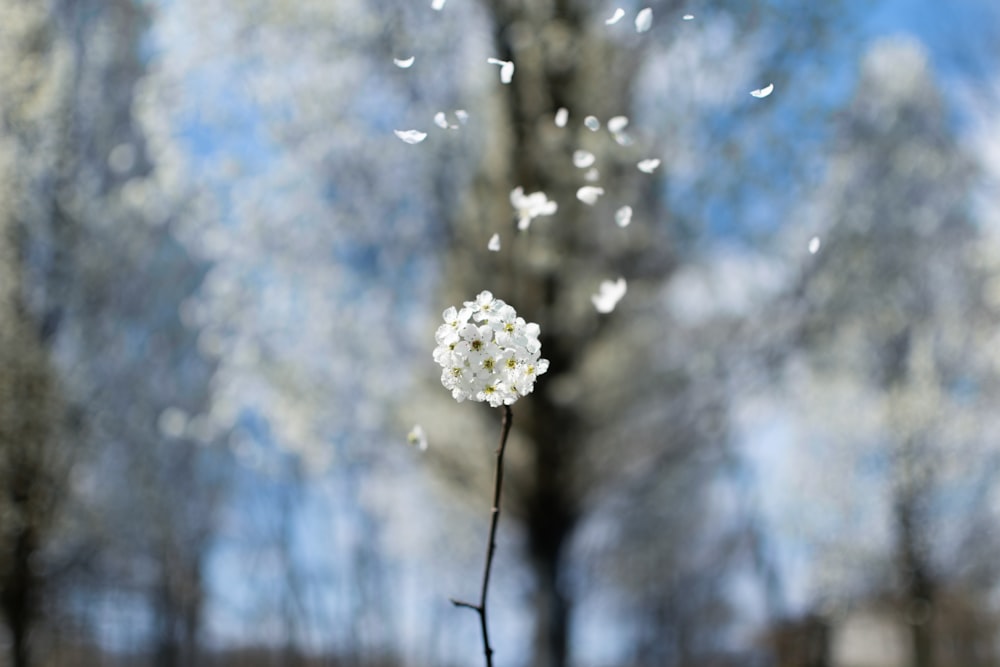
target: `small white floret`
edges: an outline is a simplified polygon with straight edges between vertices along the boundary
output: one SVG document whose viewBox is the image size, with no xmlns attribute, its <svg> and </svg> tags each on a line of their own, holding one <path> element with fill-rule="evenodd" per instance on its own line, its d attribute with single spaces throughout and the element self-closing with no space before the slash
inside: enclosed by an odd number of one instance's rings
<svg viewBox="0 0 1000 667">
<path fill-rule="evenodd" d="M 696 17 L 692 14 L 686 14 L 682 16 L 682 20 L 686 21 L 690 21 L 694 19 Z"/>
<path fill-rule="evenodd" d="M 576 197 L 582 202 L 588 205 L 594 205 L 600 196 L 604 195 L 604 189 L 596 186 L 583 186 L 577 190 Z"/>
<path fill-rule="evenodd" d="M 414 129 L 412 130 L 394 130 L 394 134 L 407 144 L 416 144 L 422 142 L 427 137 L 427 133 Z"/>
<path fill-rule="evenodd" d="M 630 206 L 626 205 L 618 209 L 615 214 L 615 221 L 618 226 L 622 228 L 627 227 L 631 222 L 633 211 Z"/>
<path fill-rule="evenodd" d="M 810 254 L 816 254 L 820 248 L 821 242 L 819 237 L 815 236 L 809 241 L 808 248 Z"/>
<path fill-rule="evenodd" d="M 441 11 L 445 5 L 446 0 L 432 0 L 431 5 L 432 9 L 436 11 Z"/>
<path fill-rule="evenodd" d="M 598 293 L 591 296 L 592 302 L 599 313 L 609 313 L 613 311 L 618 303 L 624 296 L 627 290 L 627 285 L 625 279 L 620 277 L 617 281 L 606 280 L 601 282 Z"/>
<path fill-rule="evenodd" d="M 489 240 L 487 247 L 489 251 L 498 252 L 501 248 L 501 244 L 500 237 L 498 233 L 494 233 Z"/>
<path fill-rule="evenodd" d="M 750 93 L 753 97 L 758 98 L 764 98 L 768 96 L 773 92 L 774 88 L 774 84 L 772 83 L 765 87 L 751 91 Z"/>
<path fill-rule="evenodd" d="M 394 65 L 398 67 L 404 69 L 410 68 L 413 64 L 415 60 L 415 56 L 410 56 L 412 57 L 402 59 L 393 58 Z"/>
<path fill-rule="evenodd" d="M 440 111 L 435 114 L 434 119 L 434 124 L 443 129 L 448 129 L 449 125 L 444 112 Z"/>
<path fill-rule="evenodd" d="M 617 23 L 620 19 L 624 17 L 625 13 L 622 8 L 616 8 L 616 9 L 611 17 L 605 20 L 605 25 L 612 25 Z"/>
<path fill-rule="evenodd" d="M 558 109 L 555 115 L 554 121 L 556 126 L 561 128 L 566 126 L 568 119 L 569 111 L 564 107 Z"/>
<path fill-rule="evenodd" d="M 592 131 L 596 131 L 600 129 L 600 122 L 598 118 L 592 115 L 585 116 L 584 123 L 585 127 Z"/>
<path fill-rule="evenodd" d="M 647 7 L 639 11 L 635 19 L 635 28 L 638 33 L 643 33 L 647 31 L 651 28 L 653 16 L 652 8 Z"/>
<path fill-rule="evenodd" d="M 661 159 L 651 158 L 649 159 L 644 159 L 637 164 L 637 168 L 644 173 L 651 174 L 656 170 L 661 163 Z"/>
<path fill-rule="evenodd" d="M 463 109 L 457 109 L 454 113 L 459 122 L 463 125 L 467 123 L 469 116 L 468 112 Z"/>
</svg>

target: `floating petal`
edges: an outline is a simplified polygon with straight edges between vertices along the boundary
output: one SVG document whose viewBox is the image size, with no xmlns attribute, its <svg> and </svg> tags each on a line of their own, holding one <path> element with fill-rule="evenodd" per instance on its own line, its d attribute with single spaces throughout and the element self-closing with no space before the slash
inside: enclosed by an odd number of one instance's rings
<svg viewBox="0 0 1000 667">
<path fill-rule="evenodd" d="M 509 84 L 512 79 L 515 67 L 513 62 L 509 61 L 506 61 L 491 57 L 487 59 L 487 63 L 500 66 L 500 79 L 502 84 Z"/>
<path fill-rule="evenodd" d="M 469 115 L 467 111 L 462 109 L 457 109 L 454 113 L 459 122 L 464 125 L 468 120 Z"/>
<path fill-rule="evenodd" d="M 408 58 L 402 59 L 393 58 L 393 63 L 398 67 L 404 69 L 410 68 L 413 64 L 415 60 L 414 55 Z"/>
<path fill-rule="evenodd" d="M 811 254 L 816 254 L 820 248 L 821 242 L 819 237 L 814 236 L 809 242 L 808 249 Z"/>
<path fill-rule="evenodd" d="M 585 116 L 584 123 L 585 127 L 586 127 L 592 131 L 596 131 L 600 129 L 600 121 L 596 117 L 592 115 Z"/>
<path fill-rule="evenodd" d="M 586 181 L 591 182 L 597 182 L 600 178 L 600 174 L 597 168 L 591 167 L 586 173 L 584 177 Z"/>
<path fill-rule="evenodd" d="M 414 130 L 394 130 L 394 134 L 407 144 L 416 144 L 422 142 L 427 136 L 427 134 L 418 130 L 412 129 Z"/>
<path fill-rule="evenodd" d="M 618 226 L 622 228 L 627 227 L 631 222 L 633 211 L 631 207 L 626 205 L 618 209 L 615 214 L 615 221 Z"/>
<path fill-rule="evenodd" d="M 576 194 L 578 200 L 588 205 L 594 205 L 599 197 L 604 194 L 604 188 L 593 186 L 584 186 L 579 188 Z"/>
<path fill-rule="evenodd" d="M 622 8 L 617 8 L 612 16 L 605 21 L 605 25 L 612 25 L 618 22 L 626 14 Z"/>
<path fill-rule="evenodd" d="M 556 126 L 561 128 L 566 126 L 568 119 L 569 112 L 567 108 L 562 107 L 557 110 L 554 121 Z"/>
<path fill-rule="evenodd" d="M 774 84 L 772 83 L 767 86 L 763 88 L 754 90 L 749 93 L 756 98 L 764 98 L 768 96 L 772 93 L 774 88 Z"/>
<path fill-rule="evenodd" d="M 661 163 L 661 159 L 652 158 L 650 159 L 644 159 L 637 164 L 637 168 L 644 173 L 651 174 L 656 170 Z"/>
<path fill-rule="evenodd" d="M 651 28 L 653 15 L 651 8 L 647 7 L 639 11 L 635 19 L 635 28 L 638 33 L 643 33 L 647 31 Z"/>
<path fill-rule="evenodd" d="M 627 285 L 624 278 L 620 278 L 613 282 L 609 280 L 601 282 L 598 293 L 590 297 L 597 311 L 601 313 L 609 313 L 613 311 L 617 304 L 624 296 L 627 290 Z"/>
<path fill-rule="evenodd" d="M 443 129 L 448 129 L 449 125 L 444 112 L 437 112 L 434 117 L 434 123 L 439 127 Z"/>
<path fill-rule="evenodd" d="M 489 240 L 487 247 L 489 251 L 498 252 L 501 248 L 501 244 L 500 237 L 498 233 L 494 233 Z"/>
<path fill-rule="evenodd" d="M 682 20 L 687 21 L 693 20 L 696 17 L 692 14 L 686 14 L 682 16 Z"/>
<path fill-rule="evenodd" d="M 432 0 L 431 5 L 432 9 L 436 11 L 441 11 L 445 5 L 446 0 Z"/>
<path fill-rule="evenodd" d="M 596 159 L 593 153 L 585 150 L 576 150 L 573 154 L 573 164 L 578 168 L 586 168 L 592 166 Z"/>
<path fill-rule="evenodd" d="M 607 128 L 611 133 L 616 134 L 622 132 L 629 123 L 629 119 L 625 116 L 614 116 L 607 121 Z"/>
</svg>

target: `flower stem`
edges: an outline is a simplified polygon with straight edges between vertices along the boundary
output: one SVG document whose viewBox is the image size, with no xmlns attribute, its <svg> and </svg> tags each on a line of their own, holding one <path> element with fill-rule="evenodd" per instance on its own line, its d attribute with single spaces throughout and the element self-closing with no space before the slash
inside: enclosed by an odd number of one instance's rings
<svg viewBox="0 0 1000 667">
<path fill-rule="evenodd" d="M 494 486 L 493 499 L 486 557 L 479 603 L 475 604 L 460 601 L 453 598 L 450 600 L 455 606 L 468 608 L 478 612 L 483 640 L 485 658 L 487 667 L 492 667 L 492 658 L 493 650 L 490 646 L 487 623 L 487 611 L 486 607 L 491 568 L 496 546 L 495 538 L 500 514 L 500 504 L 503 475 L 503 457 L 509 432 L 512 424 L 512 411 L 508 405 L 503 405 L 503 416 L 500 440 L 496 453 L 496 466 L 494 478 Z"/>
</svg>

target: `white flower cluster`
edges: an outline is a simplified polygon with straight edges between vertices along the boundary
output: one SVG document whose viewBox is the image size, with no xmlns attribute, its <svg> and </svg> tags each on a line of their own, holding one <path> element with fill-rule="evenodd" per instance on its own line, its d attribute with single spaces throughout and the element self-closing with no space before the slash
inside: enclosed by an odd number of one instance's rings
<svg viewBox="0 0 1000 667">
<path fill-rule="evenodd" d="M 443 385 L 457 401 L 471 400 L 488 403 L 493 407 L 513 404 L 518 398 L 531 392 L 538 375 L 546 372 L 549 364 L 548 360 L 540 358 L 539 324 L 527 322 L 516 314 L 515 309 L 499 299 L 495 299 L 489 291 L 483 291 L 472 301 L 465 302 L 462 308 L 449 307 L 443 314 L 444 324 L 440 325 L 435 336 L 437 345 L 432 356 L 443 369 L 441 379 Z"/>
</svg>

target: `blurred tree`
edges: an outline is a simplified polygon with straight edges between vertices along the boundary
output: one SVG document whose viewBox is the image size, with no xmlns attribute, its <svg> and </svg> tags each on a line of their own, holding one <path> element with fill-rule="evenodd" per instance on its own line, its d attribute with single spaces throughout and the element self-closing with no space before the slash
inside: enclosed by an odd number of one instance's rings
<svg viewBox="0 0 1000 667">
<path fill-rule="evenodd" d="M 998 381 L 994 331 L 998 314 L 992 292 L 997 268 L 984 248 L 970 202 L 976 176 L 973 164 L 957 140 L 922 47 L 911 39 L 893 38 L 877 42 L 864 57 L 854 97 L 842 117 L 826 181 L 814 199 L 808 227 L 822 239 L 821 251 L 810 257 L 797 293 L 800 356 L 794 356 L 789 377 L 808 442 L 807 455 L 823 467 L 803 461 L 812 493 L 838 508 L 813 525 L 837 543 L 822 540 L 830 586 L 822 587 L 830 597 L 891 593 L 908 625 L 914 666 L 937 665 L 945 642 L 935 646 L 936 628 L 941 629 L 942 593 L 994 560 L 974 564 L 985 552 L 956 547 L 976 540 L 982 490 L 995 487 L 999 452 L 991 445 Z M 853 414 L 849 430 L 842 421 L 845 410 Z"/>
</svg>

